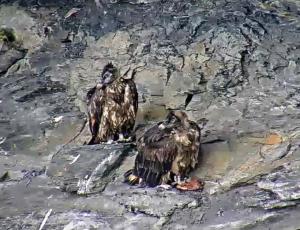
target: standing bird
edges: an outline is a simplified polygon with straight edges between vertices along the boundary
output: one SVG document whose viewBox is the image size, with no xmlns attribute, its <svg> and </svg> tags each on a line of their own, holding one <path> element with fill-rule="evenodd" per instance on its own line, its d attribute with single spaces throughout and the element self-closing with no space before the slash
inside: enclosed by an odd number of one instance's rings
<svg viewBox="0 0 300 230">
<path fill-rule="evenodd" d="M 123 141 L 130 137 L 131 132 L 134 126 L 138 107 L 138 95 L 136 86 L 133 80 L 133 76 L 129 79 L 125 75 L 121 77 L 117 68 L 112 63 L 108 63 L 104 68 L 99 80 L 95 87 L 89 90 L 87 94 L 87 99 L 89 123 L 90 130 L 92 134 L 92 137 L 88 144 L 90 145 L 102 142 Z"/>
<path fill-rule="evenodd" d="M 133 169 L 128 171 L 124 174 L 125 181 L 131 184 L 143 183 L 151 187 L 159 185 L 163 187 L 173 182 L 180 184 L 190 171 L 194 169 L 198 161 L 198 156 L 200 145 L 200 129 L 196 123 L 189 120 L 187 114 L 181 111 L 171 111 L 167 116 L 166 120 L 158 123 L 149 129 L 141 136 L 137 138 L 137 147 L 138 153 L 135 160 L 135 164 Z"/>
</svg>

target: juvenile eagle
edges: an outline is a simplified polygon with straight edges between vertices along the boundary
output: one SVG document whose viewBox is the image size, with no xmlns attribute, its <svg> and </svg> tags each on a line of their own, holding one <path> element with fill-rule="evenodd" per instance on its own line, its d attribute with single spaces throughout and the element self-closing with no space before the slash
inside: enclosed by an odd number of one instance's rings
<svg viewBox="0 0 300 230">
<path fill-rule="evenodd" d="M 110 63 L 105 66 L 98 82 L 95 87 L 89 90 L 87 94 L 87 105 L 88 109 L 89 125 L 92 137 L 88 144 L 96 144 L 102 142 L 108 142 L 117 140 L 121 141 L 129 137 L 134 126 L 138 107 L 138 95 L 135 83 L 132 78 L 128 79 L 125 75 L 121 77 L 117 68 Z"/>
<path fill-rule="evenodd" d="M 192 121 L 190 121 L 185 113 L 181 111 L 171 111 L 167 116 L 166 120 L 156 124 L 145 132 L 142 136 L 137 138 L 137 147 L 138 153 L 135 160 L 134 168 L 124 174 L 125 180 L 131 184 L 141 183 L 141 182 L 151 187 L 159 185 L 169 184 L 171 182 L 180 183 L 196 165 L 198 161 L 198 156 L 200 144 L 200 129 L 196 123 Z"/>
</svg>

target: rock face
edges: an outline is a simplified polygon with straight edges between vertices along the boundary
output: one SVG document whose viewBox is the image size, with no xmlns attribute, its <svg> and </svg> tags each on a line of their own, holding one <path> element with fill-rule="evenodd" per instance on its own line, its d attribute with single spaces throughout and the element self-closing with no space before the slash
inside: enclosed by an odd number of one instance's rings
<svg viewBox="0 0 300 230">
<path fill-rule="evenodd" d="M 0 40 L 0 196 L 0 223 L 7 228 L 20 228 L 37 229 L 49 209 L 54 209 L 44 227 L 51 229 L 79 229 L 83 227 L 101 229 L 219 229 L 298 229 L 300 225 L 299 217 L 300 101 L 299 93 L 300 73 L 299 65 L 300 51 L 300 5 L 298 0 L 251 0 L 185 1 L 176 0 L 152 1 L 68 1 L 24 0 L 8 1 L 0 1 L 0 27 L 11 28 L 15 33 L 19 46 L 9 46 Z M 86 146 L 81 145 L 90 137 L 88 127 L 57 155 L 51 156 L 80 130 L 85 116 L 85 96 L 88 88 L 93 86 L 104 65 L 110 61 L 119 66 L 121 72 L 136 69 L 135 79 L 139 94 L 139 112 L 137 122 L 141 126 L 164 118 L 168 109 L 185 110 L 191 118 L 202 125 L 203 118 L 209 120 L 202 130 L 202 143 L 199 167 L 192 173 L 206 181 L 204 192 L 163 191 L 156 189 L 131 187 L 123 183 L 123 174 L 134 165 L 135 149 L 129 144 Z M 66 17 L 71 8 L 76 8 L 76 13 Z M 62 41 L 69 35 L 70 42 Z M 70 192 L 86 196 L 75 196 Z M 43 173 L 46 166 L 46 177 Z"/>
<path fill-rule="evenodd" d="M 204 117 L 210 119 L 204 131 L 218 135 L 246 135 L 250 133 L 260 133 L 270 129 L 290 131 L 299 124 L 299 120 L 291 118 L 298 114 L 297 81 L 299 74 L 297 67 L 299 52 L 299 35 L 297 28 L 298 17 L 291 12 L 289 17 L 282 16 L 285 4 L 270 4 L 231 1 L 227 3 L 219 1 L 212 11 L 204 1 L 198 4 L 176 1 L 171 3 L 153 3 L 145 6 L 149 12 L 158 15 L 147 22 L 141 21 L 128 28 L 114 31 L 106 34 L 95 41 L 90 39 L 86 40 L 88 46 L 83 53 L 83 59 L 78 60 L 71 70 L 71 79 L 81 102 L 87 89 L 94 83 L 97 75 L 108 60 L 113 61 L 121 67 L 131 66 L 137 68 L 136 80 L 140 94 L 140 107 L 143 113 L 148 102 L 158 105 L 163 105 L 168 109 L 185 109 L 193 119 L 198 120 Z M 162 24 L 158 16 L 162 14 L 165 19 Z M 287 120 L 286 112 L 290 115 L 291 121 Z M 129 19 L 124 16 L 125 25 Z M 270 14 L 270 9 L 276 13 Z M 154 11 L 153 8 L 162 10 Z"/>
<path fill-rule="evenodd" d="M 109 182 L 114 178 L 113 171 L 118 168 L 126 156 L 133 151 L 133 147 L 130 145 L 117 144 L 115 145 L 104 145 L 88 146 L 73 148 L 69 150 L 65 150 L 54 156 L 48 169 L 47 175 L 56 179 L 64 191 L 76 193 L 80 195 L 86 195 L 103 191 L 108 182 Z"/>
<path fill-rule="evenodd" d="M 1 51 L 0 60 L 0 74 L 5 74 L 11 66 L 21 59 L 24 58 L 26 52 L 23 50 L 18 50 L 14 48 L 2 47 Z"/>
</svg>

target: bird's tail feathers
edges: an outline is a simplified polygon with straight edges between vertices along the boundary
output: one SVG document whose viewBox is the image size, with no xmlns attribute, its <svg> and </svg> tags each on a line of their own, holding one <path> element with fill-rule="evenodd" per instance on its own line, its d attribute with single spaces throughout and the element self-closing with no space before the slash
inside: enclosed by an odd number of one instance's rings
<svg viewBox="0 0 300 230">
<path fill-rule="evenodd" d="M 131 185 L 135 185 L 139 183 L 139 179 L 140 179 L 139 177 L 134 175 L 133 173 L 133 169 L 132 169 L 128 170 L 128 171 L 124 173 L 124 178 L 125 180 L 123 181 Z"/>
</svg>

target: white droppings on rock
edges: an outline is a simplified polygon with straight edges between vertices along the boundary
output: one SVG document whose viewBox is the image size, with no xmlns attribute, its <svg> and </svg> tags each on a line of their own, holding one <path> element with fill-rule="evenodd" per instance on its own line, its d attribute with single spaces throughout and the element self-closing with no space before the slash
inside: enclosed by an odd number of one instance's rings
<svg viewBox="0 0 300 230">
<path fill-rule="evenodd" d="M 63 116 L 59 116 L 54 118 L 53 117 L 53 121 L 56 123 L 60 122 L 63 118 Z"/>
</svg>

